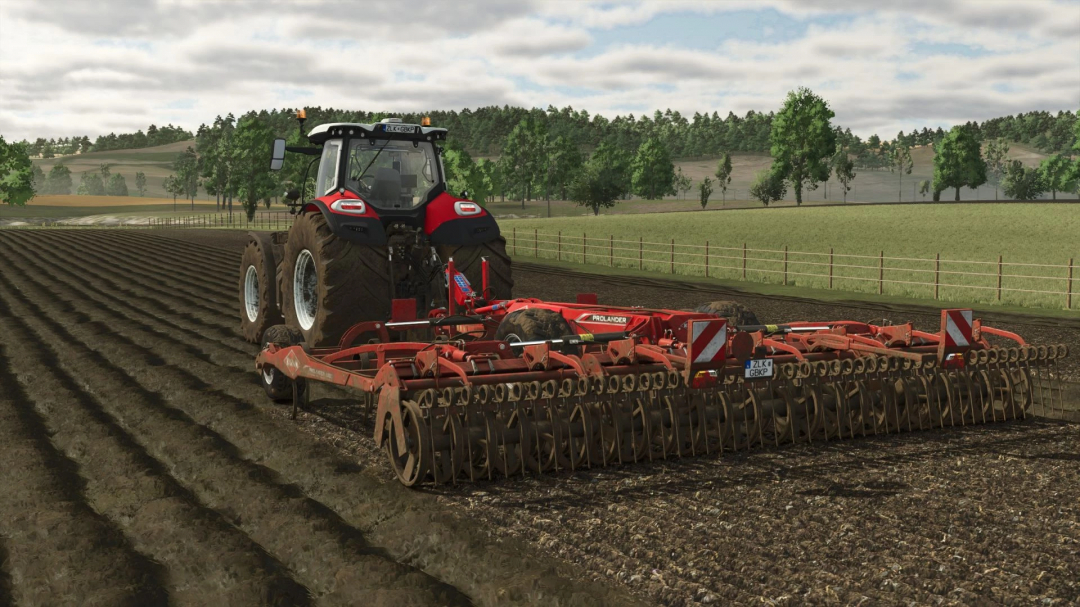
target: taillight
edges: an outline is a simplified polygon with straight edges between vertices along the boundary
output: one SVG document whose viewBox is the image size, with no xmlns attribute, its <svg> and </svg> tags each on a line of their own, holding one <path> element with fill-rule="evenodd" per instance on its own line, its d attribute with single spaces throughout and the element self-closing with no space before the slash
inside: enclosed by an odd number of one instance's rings
<svg viewBox="0 0 1080 607">
<path fill-rule="evenodd" d="M 481 207 L 477 204 L 473 202 L 463 201 L 457 201 L 455 204 L 455 210 L 458 215 L 465 216 L 470 216 L 479 214 L 481 211 Z"/>
<path fill-rule="evenodd" d="M 366 214 L 366 205 L 364 201 L 359 199 L 339 199 L 331 204 L 331 209 L 338 212 L 361 215 Z"/>
</svg>

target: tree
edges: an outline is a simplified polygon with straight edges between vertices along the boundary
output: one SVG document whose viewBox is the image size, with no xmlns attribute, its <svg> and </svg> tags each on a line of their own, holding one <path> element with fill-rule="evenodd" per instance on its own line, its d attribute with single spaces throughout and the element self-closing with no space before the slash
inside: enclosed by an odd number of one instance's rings
<svg viewBox="0 0 1080 607">
<path fill-rule="evenodd" d="M 80 184 L 77 190 L 77 194 L 82 195 L 101 196 L 105 195 L 105 184 L 100 173 L 84 172 L 81 176 Z"/>
<path fill-rule="evenodd" d="M 841 184 L 844 202 L 846 203 L 846 194 L 851 188 L 850 184 L 854 179 L 856 175 L 854 168 L 854 162 L 848 157 L 846 153 L 842 153 L 840 157 L 834 162 L 834 172 L 837 179 Z"/>
<path fill-rule="evenodd" d="M 113 196 L 128 196 L 129 194 L 125 179 L 121 174 L 117 173 L 118 174 L 112 174 L 109 179 L 105 184 L 106 195 Z"/>
<path fill-rule="evenodd" d="M 632 159 L 624 147 L 603 141 L 595 149 L 591 158 L 611 172 L 613 180 L 620 185 L 620 196 L 627 197 L 632 187 L 632 171 L 631 167 Z"/>
<path fill-rule="evenodd" d="M 760 200 L 766 207 L 771 202 L 783 199 L 786 194 L 787 188 L 787 182 L 779 172 L 773 169 L 765 169 L 758 173 L 748 192 L 751 198 Z"/>
<path fill-rule="evenodd" d="M 193 209 L 194 199 L 197 194 L 199 181 L 199 170 L 197 153 L 190 145 L 175 159 L 172 167 L 177 180 L 183 187 L 181 195 L 191 199 Z M 232 151 L 235 152 L 241 151 L 235 146 Z M 272 143 L 268 143 L 267 150 Z M 262 152 L 265 157 L 265 152 L 259 151 L 255 153 Z M 239 130 L 239 123 L 236 128 Z"/>
<path fill-rule="evenodd" d="M 32 164 L 28 150 L 28 144 L 24 142 L 7 144 L 0 134 L 0 202 L 15 206 L 23 206 L 34 197 L 35 193 L 34 189 Z"/>
<path fill-rule="evenodd" d="M 566 200 L 569 186 L 582 163 L 581 151 L 571 138 L 560 135 L 550 142 L 546 153 L 547 163 L 547 168 L 545 172 L 545 181 L 546 197 L 550 200 L 550 194 L 554 189 L 558 194 L 558 199 Z"/>
<path fill-rule="evenodd" d="M 52 167 L 45 181 L 44 193 L 56 195 L 67 195 L 71 194 L 73 183 L 70 170 L 62 163 L 58 163 Z"/>
<path fill-rule="evenodd" d="M 546 166 L 546 130 L 538 120 L 529 117 L 520 120 L 507 137 L 503 150 L 502 158 L 505 168 L 504 177 L 509 188 L 520 195 L 523 209 L 526 199 L 531 197 L 532 187 L 540 172 L 541 167 Z"/>
<path fill-rule="evenodd" d="M 928 180 L 923 180 L 919 182 L 919 193 L 922 197 L 925 202 L 926 195 L 930 190 L 931 186 L 931 182 Z"/>
<path fill-rule="evenodd" d="M 167 193 L 172 194 L 174 201 L 174 210 L 175 212 L 177 197 L 182 196 L 186 191 L 183 183 L 174 176 L 176 175 L 170 175 L 164 180 L 163 187 Z"/>
<path fill-rule="evenodd" d="M 726 191 L 732 180 L 732 163 L 730 153 L 724 152 L 719 160 L 717 169 L 715 175 L 717 178 L 717 186 L 720 190 L 722 194 L 722 205 L 726 205 Z"/>
<path fill-rule="evenodd" d="M 699 198 L 702 209 L 705 209 L 713 190 L 712 183 L 713 183 L 710 177 L 706 176 L 699 185 Z"/>
<path fill-rule="evenodd" d="M 994 179 L 995 191 L 995 201 L 998 197 L 998 188 L 1005 170 L 1007 155 L 1010 149 L 1008 142 L 1002 136 L 989 141 L 986 145 L 984 153 L 987 167 Z"/>
<path fill-rule="evenodd" d="M 905 145 L 897 145 L 890 153 L 890 171 L 895 171 L 899 173 L 899 190 L 898 201 L 902 201 L 902 178 L 903 174 L 911 174 L 913 167 L 913 163 L 910 152 L 910 148 Z"/>
<path fill-rule="evenodd" d="M 828 159 L 832 156 L 836 148 L 836 135 L 829 121 L 834 115 L 825 101 L 805 87 L 789 93 L 784 105 L 773 119 L 770 135 L 770 151 L 774 160 L 773 173 L 787 180 L 794 189 L 797 204 L 801 204 L 803 188 L 816 189 L 817 183 L 828 179 L 829 169 Z"/>
<path fill-rule="evenodd" d="M 569 188 L 570 200 L 593 210 L 594 215 L 598 215 L 601 208 L 609 208 L 614 206 L 618 198 L 623 191 L 624 185 L 620 180 L 619 167 L 612 163 L 613 157 L 607 154 L 602 155 L 594 154 L 585 164 L 579 172 Z"/>
<path fill-rule="evenodd" d="M 1002 184 L 1002 191 L 1008 196 L 1017 200 L 1034 200 L 1047 190 L 1038 169 L 1025 167 L 1019 160 L 1013 160 L 1007 167 Z"/>
<path fill-rule="evenodd" d="M 692 188 L 692 181 L 690 177 L 683 174 L 681 167 L 678 167 L 674 181 L 674 186 L 677 192 L 679 192 L 680 198 L 684 197 Z"/>
<path fill-rule="evenodd" d="M 675 185 L 675 174 L 674 167 L 667 149 L 659 139 L 654 137 L 647 140 L 640 145 L 631 165 L 631 182 L 634 193 L 648 200 L 655 200 L 660 199 L 665 195 L 672 195 L 676 194 Z"/>
<path fill-rule="evenodd" d="M 38 165 L 34 164 L 32 167 L 32 184 L 34 191 L 38 194 L 48 194 L 49 192 L 45 189 L 46 185 L 46 177 L 44 172 Z"/>
<path fill-rule="evenodd" d="M 145 174 L 142 172 L 136 172 L 135 179 L 135 185 L 139 196 L 141 197 L 146 195 L 146 190 L 147 182 Z"/>
<path fill-rule="evenodd" d="M 276 188 L 276 181 L 271 173 L 267 160 L 274 138 L 274 133 L 269 124 L 252 111 L 241 117 L 236 126 L 230 164 L 237 196 L 240 198 L 248 220 L 252 220 L 257 210 L 258 200 L 273 195 Z M 181 193 L 190 194 L 192 172 L 182 176 L 178 173 L 177 178 L 181 183 Z M 193 158 L 195 152 L 188 148 Z"/>
<path fill-rule="evenodd" d="M 955 126 L 947 133 L 938 146 L 935 147 L 933 187 L 936 193 L 948 188 L 955 188 L 955 200 L 960 201 L 960 187 L 976 188 L 986 182 L 986 164 L 982 158 L 980 146 L 972 131 L 967 126 Z"/>
<path fill-rule="evenodd" d="M 1055 201 L 1057 191 L 1071 192 L 1075 189 L 1077 178 L 1073 164 L 1069 157 L 1059 154 L 1055 154 L 1041 161 L 1038 169 L 1040 178 L 1044 188 L 1051 191 Z"/>
</svg>

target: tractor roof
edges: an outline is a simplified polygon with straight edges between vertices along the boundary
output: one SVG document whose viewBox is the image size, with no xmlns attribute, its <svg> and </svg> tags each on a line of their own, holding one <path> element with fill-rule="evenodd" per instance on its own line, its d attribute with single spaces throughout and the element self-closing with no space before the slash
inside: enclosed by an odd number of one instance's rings
<svg viewBox="0 0 1080 607">
<path fill-rule="evenodd" d="M 399 121 L 395 122 L 390 119 L 379 123 L 371 124 L 349 123 L 328 123 L 314 127 L 308 134 L 309 142 L 319 144 L 329 139 L 347 136 L 370 137 L 378 139 L 398 139 L 414 141 L 434 141 L 446 139 L 447 128 L 429 127 L 410 124 L 404 124 Z"/>
</svg>

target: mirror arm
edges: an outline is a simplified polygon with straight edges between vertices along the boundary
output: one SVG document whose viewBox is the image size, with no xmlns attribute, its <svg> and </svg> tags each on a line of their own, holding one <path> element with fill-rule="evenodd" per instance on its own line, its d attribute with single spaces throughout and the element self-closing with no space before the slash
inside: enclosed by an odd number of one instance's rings
<svg viewBox="0 0 1080 607">
<path fill-rule="evenodd" d="M 319 148 L 312 147 L 290 146 L 286 146 L 286 152 L 292 152 L 312 156 L 318 156 L 321 152 Z"/>
</svg>

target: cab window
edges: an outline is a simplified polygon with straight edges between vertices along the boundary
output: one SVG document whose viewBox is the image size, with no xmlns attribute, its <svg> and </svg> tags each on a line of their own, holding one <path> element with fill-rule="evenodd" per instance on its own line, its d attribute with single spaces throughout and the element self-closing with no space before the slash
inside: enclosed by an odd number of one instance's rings
<svg viewBox="0 0 1080 607">
<path fill-rule="evenodd" d="M 337 188 L 337 181 L 341 144 L 341 140 L 330 140 L 325 143 L 323 148 L 316 185 L 318 196 L 322 196 Z"/>
</svg>

